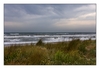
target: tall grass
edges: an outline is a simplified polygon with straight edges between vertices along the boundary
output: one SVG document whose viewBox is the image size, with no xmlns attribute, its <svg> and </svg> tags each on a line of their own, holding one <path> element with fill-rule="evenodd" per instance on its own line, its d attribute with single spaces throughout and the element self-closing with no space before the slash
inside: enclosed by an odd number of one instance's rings
<svg viewBox="0 0 100 69">
<path fill-rule="evenodd" d="M 45 62 L 47 58 L 48 60 L 48 53 L 47 49 L 42 47 L 36 46 L 37 47 L 30 46 L 26 47 L 28 46 L 18 47 L 18 48 L 14 46 L 12 46 L 8 48 L 5 48 L 4 55 L 4 64 L 12 64 L 10 65 L 14 64 L 18 64 L 16 65 L 23 64 L 21 65 L 26 64 L 33 64 L 37 65 L 38 64 L 42 64 L 44 60 Z"/>
<path fill-rule="evenodd" d="M 7 65 L 95 65 L 96 63 L 96 41 L 94 40 L 87 40 L 83 41 L 77 40 L 73 40 L 69 42 L 65 42 L 51 43 L 44 44 L 43 45 L 42 40 L 39 40 L 37 44 L 36 45 L 30 44 L 31 45 L 18 46 L 12 45 L 14 46 L 6 47 L 4 49 L 4 64 Z"/>
</svg>

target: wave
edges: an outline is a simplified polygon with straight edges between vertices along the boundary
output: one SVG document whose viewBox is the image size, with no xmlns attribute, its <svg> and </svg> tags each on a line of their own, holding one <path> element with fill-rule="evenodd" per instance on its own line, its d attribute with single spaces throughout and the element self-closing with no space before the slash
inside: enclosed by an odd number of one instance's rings
<svg viewBox="0 0 100 69">
<path fill-rule="evenodd" d="M 20 41 L 16 40 L 18 41 L 14 40 L 10 40 L 10 42 L 4 42 L 4 45 L 8 45 L 11 44 L 9 45 L 14 44 L 26 44 L 33 43 L 37 43 L 39 41 Z M 45 43 L 50 43 L 57 42 L 70 41 L 74 39 L 71 38 L 64 38 L 66 39 L 62 38 L 64 39 L 58 38 L 59 39 L 51 38 L 47 40 L 42 41 Z M 89 40 L 89 38 L 80 38 L 80 40 Z M 91 40 L 96 40 L 96 38 L 91 38 Z"/>
<path fill-rule="evenodd" d="M 6 35 L 4 37 L 4 45 L 5 45 L 9 44 L 7 45 L 12 44 L 21 44 L 34 43 L 38 43 L 36 42 L 40 39 L 43 39 L 41 40 L 45 43 L 59 42 L 66 41 L 70 41 L 74 39 L 87 40 L 91 39 L 92 40 L 96 40 L 96 35 L 94 34 L 80 34 L 76 35 L 16 35 L 18 36 L 14 35 L 10 36 Z"/>
<path fill-rule="evenodd" d="M 4 42 L 16 42 L 21 41 L 21 39 L 4 39 Z"/>
<path fill-rule="evenodd" d="M 93 37 L 94 36 L 95 37 L 97 35 L 93 34 L 87 34 L 85 35 L 23 35 L 19 36 L 21 35 L 17 36 L 16 35 L 12 36 L 9 36 L 5 35 L 4 38 L 14 38 L 27 37 Z"/>
<path fill-rule="evenodd" d="M 19 35 L 19 33 L 10 33 L 10 35 Z"/>
</svg>

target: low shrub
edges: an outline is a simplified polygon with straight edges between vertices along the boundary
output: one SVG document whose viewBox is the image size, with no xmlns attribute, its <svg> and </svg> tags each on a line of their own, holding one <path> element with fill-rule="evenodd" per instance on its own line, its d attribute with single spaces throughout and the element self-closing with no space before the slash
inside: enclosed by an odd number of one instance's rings
<svg viewBox="0 0 100 69">
<path fill-rule="evenodd" d="M 82 43 L 82 45 L 80 45 L 78 49 L 82 54 L 86 54 L 87 50 L 86 49 L 86 45 L 85 47 Z"/>
<path fill-rule="evenodd" d="M 65 54 L 63 52 L 59 51 L 58 50 L 55 54 L 53 59 L 54 59 L 55 64 L 60 65 L 58 64 L 62 64 L 65 60 Z"/>
<path fill-rule="evenodd" d="M 41 39 L 35 44 L 38 45 L 43 45 L 43 43 Z"/>
<path fill-rule="evenodd" d="M 81 42 L 78 38 L 77 40 L 73 40 L 69 42 L 67 49 L 67 51 L 71 51 L 76 50 Z"/>
</svg>

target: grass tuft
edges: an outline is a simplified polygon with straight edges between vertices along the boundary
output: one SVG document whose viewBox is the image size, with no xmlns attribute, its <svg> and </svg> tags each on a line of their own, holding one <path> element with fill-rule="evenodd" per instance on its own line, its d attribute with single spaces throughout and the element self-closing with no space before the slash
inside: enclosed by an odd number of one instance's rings
<svg viewBox="0 0 100 69">
<path fill-rule="evenodd" d="M 35 44 L 38 45 L 43 45 L 43 43 L 41 39 Z"/>
</svg>

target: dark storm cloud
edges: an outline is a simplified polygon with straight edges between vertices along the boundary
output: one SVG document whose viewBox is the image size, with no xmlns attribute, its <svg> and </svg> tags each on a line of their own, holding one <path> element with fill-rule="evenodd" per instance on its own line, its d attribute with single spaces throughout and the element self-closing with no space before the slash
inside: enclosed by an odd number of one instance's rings
<svg viewBox="0 0 100 69">
<path fill-rule="evenodd" d="M 93 31 L 94 33 L 95 29 L 95 13 L 96 15 L 95 9 L 95 5 L 81 5 L 73 4 L 75 5 L 67 4 L 5 4 L 4 7 L 4 23 L 5 21 L 4 25 L 5 31 L 14 31 L 14 32 L 18 31 L 22 31 L 27 32 L 27 31 L 31 32 L 33 31 L 37 32 L 41 31 L 44 32 L 42 31 L 52 32 L 56 31 L 60 32 L 67 31 L 65 32 L 70 31 L 85 31 L 89 30 L 87 31 Z M 75 25 L 77 26 L 74 26 Z"/>
</svg>

